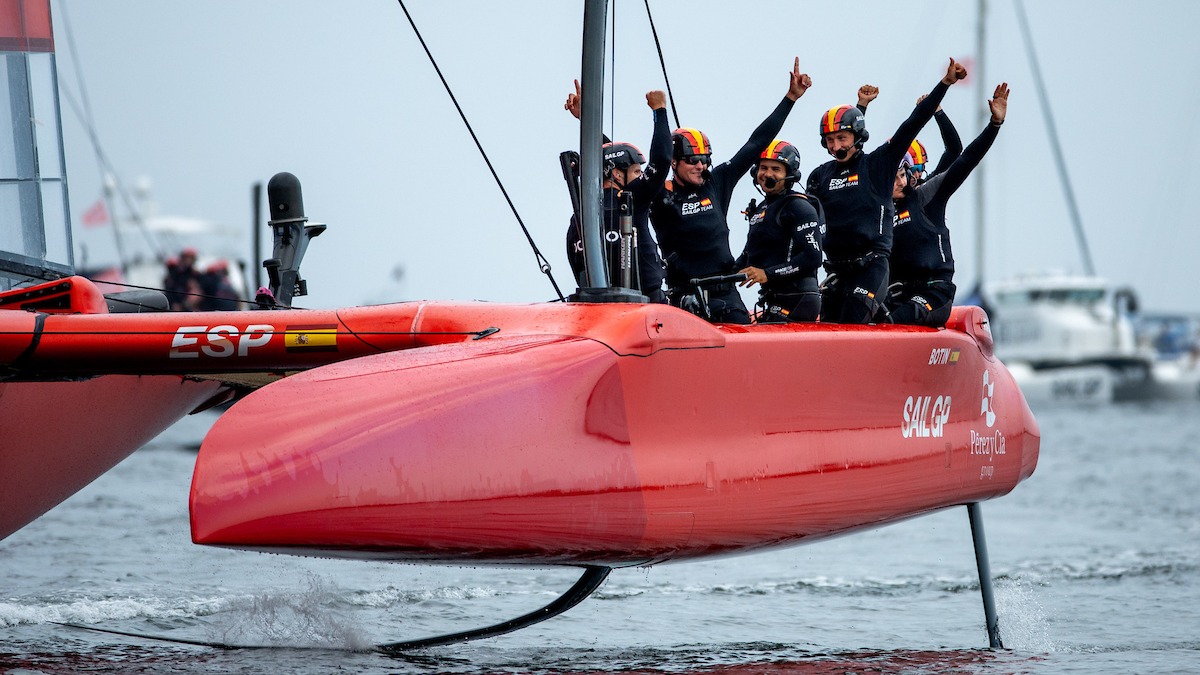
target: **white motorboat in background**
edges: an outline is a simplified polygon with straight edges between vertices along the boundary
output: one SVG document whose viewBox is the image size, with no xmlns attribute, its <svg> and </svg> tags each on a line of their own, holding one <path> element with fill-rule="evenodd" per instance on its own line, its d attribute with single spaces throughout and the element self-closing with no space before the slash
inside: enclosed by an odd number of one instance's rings
<svg viewBox="0 0 1200 675">
<path fill-rule="evenodd" d="M 1063 274 L 1024 275 L 989 285 L 986 291 L 997 355 L 1011 368 L 1030 400 L 1097 403 L 1147 398 L 1196 396 L 1195 387 L 1161 386 L 1156 377 L 1155 351 L 1138 343 L 1135 325 L 1139 304 L 1132 289 L 1115 287 L 1101 277 Z"/>
</svg>

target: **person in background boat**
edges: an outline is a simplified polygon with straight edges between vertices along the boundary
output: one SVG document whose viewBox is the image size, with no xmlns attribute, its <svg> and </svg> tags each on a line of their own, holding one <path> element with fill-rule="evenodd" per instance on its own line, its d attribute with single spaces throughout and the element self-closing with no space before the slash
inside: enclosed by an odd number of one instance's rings
<svg viewBox="0 0 1200 675">
<path fill-rule="evenodd" d="M 680 307 L 695 289 L 689 287 L 689 279 L 733 273 L 736 269 L 729 244 L 729 229 L 726 219 L 733 190 L 738 182 L 781 129 L 796 100 L 811 86 L 811 77 L 799 71 L 799 61 L 796 57 L 786 95 L 770 115 L 754 130 L 749 139 L 728 161 L 712 168 L 712 149 L 706 135 L 693 128 L 680 128 L 673 131 L 672 178 L 651 206 L 651 220 L 667 265 L 668 298 L 672 304 Z M 709 319 L 714 322 L 749 324 L 749 314 L 733 282 L 708 288 Z"/>
<path fill-rule="evenodd" d="M 949 317 L 956 290 L 953 280 L 954 262 L 946 219 L 947 201 L 977 166 L 993 143 L 1005 119 L 1009 89 L 1005 82 L 996 87 L 989 105 L 991 116 L 989 123 L 977 138 L 941 173 L 936 172 L 926 179 L 919 177 L 925 157 L 911 149 L 902 160 L 894 178 L 893 195 L 895 206 L 894 239 L 890 262 L 891 282 L 886 306 L 894 323 L 939 327 L 944 326 Z"/>
<path fill-rule="evenodd" d="M 171 258 L 166 261 L 166 274 L 163 283 L 165 293 L 172 311 L 193 311 L 199 309 L 199 295 L 201 291 L 198 272 L 195 268 L 197 254 L 195 248 L 187 247 L 182 250 L 177 258 Z"/>
<path fill-rule="evenodd" d="M 609 275 L 616 274 L 620 259 L 620 225 L 619 199 L 624 190 L 633 194 L 633 223 L 638 252 L 638 286 L 651 302 L 666 303 L 666 296 L 663 290 L 664 265 L 649 225 L 649 205 L 662 188 L 666 178 L 670 160 L 671 142 L 666 110 L 666 94 L 658 89 L 646 93 L 646 103 L 653 110 L 654 126 L 650 149 L 650 161 L 643 172 L 642 164 L 647 160 L 633 144 L 606 142 L 603 148 L 603 236 L 606 242 L 606 258 Z M 573 215 L 567 233 L 567 254 L 576 282 L 582 287 L 586 282 L 583 246 L 576 221 Z M 568 95 L 564 108 L 578 119 L 580 115 L 580 87 L 576 79 L 576 92 Z M 614 284 L 618 281 L 610 278 L 609 283 Z"/>
<path fill-rule="evenodd" d="M 748 278 L 739 284 L 745 288 L 760 284 L 757 323 L 807 322 L 816 321 L 820 311 L 820 296 L 817 274 L 822 264 L 821 238 L 824 227 L 819 204 L 792 187 L 801 180 L 799 151 L 790 143 L 776 139 L 761 154 L 751 171 L 754 181 L 764 194 L 764 201 L 758 206 L 753 200 L 746 213 L 750 226 L 744 250 L 734 264 Z"/>
<path fill-rule="evenodd" d="M 925 163 L 926 152 L 924 146 L 917 139 L 913 140 L 909 149 L 920 162 L 919 169 L 919 178 L 923 180 L 945 170 L 962 152 L 963 147 L 961 139 L 956 129 L 939 104 L 934 113 L 934 120 L 938 125 L 943 143 L 944 150 L 934 171 L 930 174 L 926 174 Z M 858 109 L 865 115 L 870 102 L 878 97 L 879 89 L 872 85 L 866 84 L 858 89 Z M 923 94 L 915 101 L 918 105 L 926 98 L 928 94 Z"/>
<path fill-rule="evenodd" d="M 890 139 L 868 154 L 862 147 L 868 139 L 864 115 L 857 107 L 848 105 L 832 108 L 822 115 L 819 125 L 821 144 L 834 159 L 816 168 L 809 176 L 807 191 L 821 202 L 825 210 L 827 225 L 823 246 L 828 261 L 825 266 L 829 275 L 822 290 L 822 321 L 838 323 L 868 323 L 882 306 L 889 277 L 888 257 L 891 252 L 894 208 L 891 196 L 896 168 L 919 131 L 933 115 L 949 87 L 966 76 L 965 67 L 950 59 L 945 75 L 924 100 L 919 103 Z"/>
<path fill-rule="evenodd" d="M 209 265 L 204 272 L 198 276 L 201 293 L 198 307 L 199 311 L 230 311 L 239 309 L 239 299 L 230 279 L 227 262 L 223 260 L 218 260 Z"/>
</svg>

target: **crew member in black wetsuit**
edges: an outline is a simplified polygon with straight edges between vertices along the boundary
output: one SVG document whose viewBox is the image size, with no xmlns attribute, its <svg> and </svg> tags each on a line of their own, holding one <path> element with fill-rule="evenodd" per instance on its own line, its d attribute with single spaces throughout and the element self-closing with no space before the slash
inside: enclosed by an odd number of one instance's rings
<svg viewBox="0 0 1200 675">
<path fill-rule="evenodd" d="M 830 273 L 822 293 L 822 321 L 841 323 L 868 323 L 883 303 L 889 276 L 888 256 L 891 252 L 894 208 L 891 197 L 896 168 L 918 132 L 931 117 L 950 85 L 966 77 L 966 69 L 951 59 L 944 77 L 901 125 L 891 139 L 867 154 L 861 149 L 868 137 L 862 112 L 854 106 L 846 105 L 831 109 L 822 116 L 820 124 L 821 144 L 835 159 L 820 166 L 809 175 L 808 192 L 819 200 L 824 207 L 827 225 L 823 247 L 828 260 L 825 268 Z"/>
<path fill-rule="evenodd" d="M 807 322 L 816 321 L 820 311 L 820 294 L 816 275 L 822 264 L 821 236 L 824 223 L 819 214 L 819 206 L 804 193 L 792 189 L 800 179 L 800 154 L 792 144 L 776 139 L 762 152 L 751 173 L 765 197 L 762 205 L 753 205 L 747 211 L 749 230 L 744 251 L 734 264 L 748 277 L 741 285 L 746 287 L 761 284 L 757 323 Z"/>
<path fill-rule="evenodd" d="M 667 175 L 671 153 L 671 140 L 666 111 L 666 94 L 655 89 L 646 94 L 647 105 L 653 110 L 654 128 L 650 150 L 650 162 L 643 173 L 642 165 L 646 160 L 639 149 L 632 144 L 606 142 L 603 148 L 603 219 L 601 235 L 605 242 L 608 283 L 616 286 L 620 280 L 613 278 L 620 266 L 620 198 L 623 190 L 633 194 L 633 224 L 638 255 L 638 277 L 636 286 L 651 302 L 666 303 L 666 296 L 663 290 L 664 265 L 649 226 L 649 204 L 662 189 Z M 585 285 L 586 277 L 581 233 L 573 216 L 567 232 L 567 254 L 575 279 L 580 286 Z M 576 93 L 568 95 L 564 108 L 578 118 L 580 114 L 579 84 L 576 80 Z"/>
<path fill-rule="evenodd" d="M 946 218 L 947 200 L 962 184 L 990 148 L 1005 118 L 1009 92 L 1006 82 L 997 86 L 989 103 L 992 118 L 981 134 L 942 172 L 920 181 L 915 169 L 922 161 L 910 149 L 895 176 L 893 196 L 895 203 L 894 241 L 890 260 L 891 282 L 887 304 L 893 323 L 943 327 L 949 317 L 956 290 L 953 280 L 954 264 Z"/>
<path fill-rule="evenodd" d="M 799 71 L 799 61 L 796 57 L 787 94 L 770 115 L 756 128 L 747 142 L 730 160 L 711 169 L 711 149 L 707 136 L 695 129 L 681 128 L 673 131 L 673 178 L 651 205 L 651 221 L 667 264 L 668 297 L 678 307 L 694 289 L 689 287 L 689 279 L 733 273 L 736 269 L 729 245 L 729 228 L 726 221 L 731 195 L 737 183 L 780 130 L 795 101 L 811 86 L 811 78 Z M 710 321 L 749 324 L 749 315 L 734 283 L 708 287 Z"/>
</svg>

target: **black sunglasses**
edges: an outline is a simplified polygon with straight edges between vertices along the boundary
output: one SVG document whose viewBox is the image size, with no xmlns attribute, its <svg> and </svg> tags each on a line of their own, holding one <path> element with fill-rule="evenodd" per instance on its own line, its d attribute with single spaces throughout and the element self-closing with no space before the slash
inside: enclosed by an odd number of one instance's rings
<svg viewBox="0 0 1200 675">
<path fill-rule="evenodd" d="M 711 156 L 707 155 L 693 155 L 682 158 L 682 161 L 690 165 L 703 164 L 707 166 L 711 166 Z"/>
</svg>

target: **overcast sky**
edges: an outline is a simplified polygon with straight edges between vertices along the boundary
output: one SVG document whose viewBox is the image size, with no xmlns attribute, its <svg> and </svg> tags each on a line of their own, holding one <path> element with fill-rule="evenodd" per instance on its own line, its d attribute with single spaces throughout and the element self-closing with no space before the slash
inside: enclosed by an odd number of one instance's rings
<svg viewBox="0 0 1200 675">
<path fill-rule="evenodd" d="M 311 291 L 297 306 L 324 307 L 410 299 L 537 301 L 555 296 L 396 1 L 212 0 L 187 3 L 156 0 L 54 0 L 60 87 L 77 99 L 86 86 L 100 143 L 126 185 L 148 176 L 161 212 L 208 219 L 231 228 L 249 258 L 252 184 L 287 170 L 301 178 L 307 214 L 330 227 L 310 248 L 302 270 Z M 868 115 L 869 149 L 887 137 L 943 74 L 948 56 L 967 61 L 973 78 L 952 88 L 943 104 L 967 144 L 979 131 L 979 67 L 989 92 L 1001 80 L 1012 87 L 1008 119 L 986 160 L 985 277 L 991 281 L 1037 270 L 1084 271 L 1012 1 L 988 0 L 986 54 L 976 55 L 976 4 L 961 0 L 824 2 L 713 2 L 650 0 L 681 123 L 707 132 L 719 162 L 729 157 L 785 93 L 794 55 L 815 84 L 796 105 L 781 135 L 801 149 L 803 174 L 829 158 L 818 146 L 818 118 L 828 107 L 852 102 L 860 83 L 882 88 Z M 1178 0 L 1143 3 L 1094 0 L 1027 1 L 1033 36 L 1096 270 L 1113 281 L 1134 286 L 1147 308 L 1200 311 L 1195 272 L 1200 240 L 1194 204 L 1200 81 L 1200 3 Z M 558 163 L 558 152 L 578 146 L 578 124 L 561 107 L 580 66 L 582 2 L 408 0 L 409 9 L 564 293 L 573 290 L 563 244 L 570 203 Z M 608 135 L 648 148 L 652 120 L 643 93 L 664 86 L 642 0 L 615 0 L 616 58 L 608 67 Z M 79 231 L 81 214 L 101 196 L 101 175 L 83 124 L 63 101 L 71 209 Z M 976 277 L 975 176 L 951 201 L 949 214 L 960 288 L 972 286 Z M 729 219 L 735 255 L 744 243 L 746 224 L 737 213 L 755 193 L 747 178 L 735 194 Z M 104 228 L 90 228 L 79 237 L 94 263 L 112 248 Z M 942 148 L 934 124 L 919 136 L 935 159 Z M 401 284 L 391 282 L 396 267 L 406 270 Z"/>
</svg>

